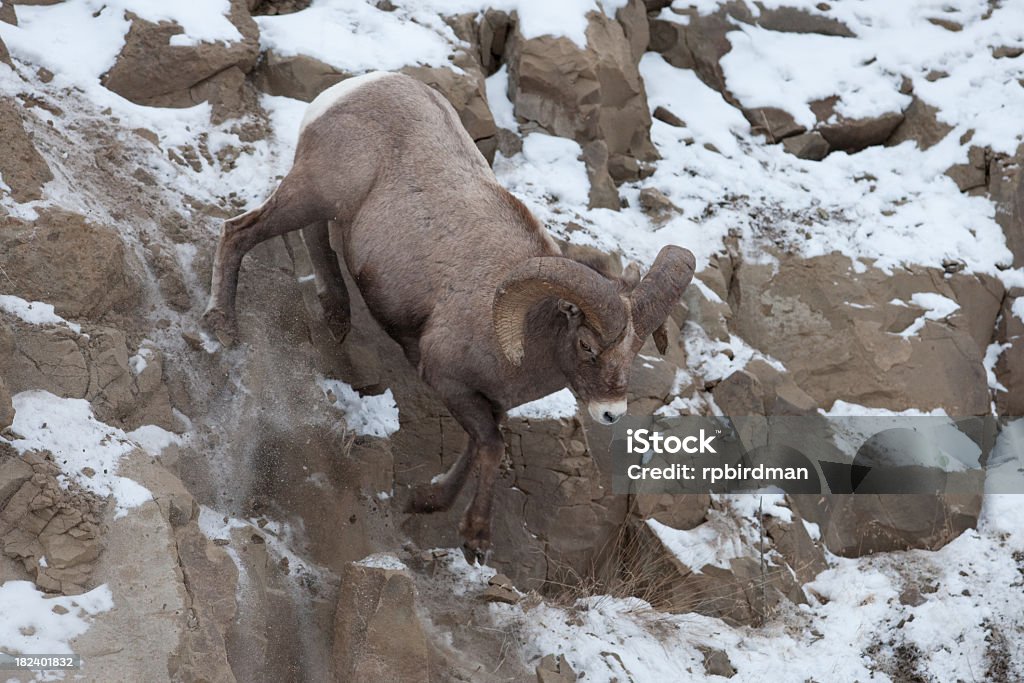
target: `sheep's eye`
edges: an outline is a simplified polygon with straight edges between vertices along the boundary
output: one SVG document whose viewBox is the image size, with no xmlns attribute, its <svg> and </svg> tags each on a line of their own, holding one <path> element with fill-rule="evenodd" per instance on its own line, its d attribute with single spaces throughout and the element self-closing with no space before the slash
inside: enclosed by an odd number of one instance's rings
<svg viewBox="0 0 1024 683">
<path fill-rule="evenodd" d="M 579 342 L 581 348 L 587 353 L 594 355 L 594 351 L 586 342 L 581 339 Z"/>
</svg>

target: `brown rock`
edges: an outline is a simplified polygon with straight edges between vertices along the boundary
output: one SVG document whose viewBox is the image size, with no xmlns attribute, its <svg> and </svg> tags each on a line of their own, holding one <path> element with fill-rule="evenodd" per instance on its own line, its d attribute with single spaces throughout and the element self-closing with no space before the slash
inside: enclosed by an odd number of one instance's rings
<svg viewBox="0 0 1024 683">
<path fill-rule="evenodd" d="M 273 16 L 289 14 L 308 8 L 312 0 L 248 0 L 248 5 L 253 16 Z M 387 4 L 382 2 L 375 3 L 379 9 L 383 9 L 382 5 Z"/>
<path fill-rule="evenodd" d="M 730 338 L 728 323 L 732 316 L 732 309 L 723 299 L 711 300 L 700 287 L 690 286 L 683 296 L 689 311 L 689 319 L 699 325 L 709 337 L 718 341 L 728 342 Z M 717 268 L 708 268 L 697 276 L 706 283 L 710 277 L 709 271 L 719 274 Z M 714 292 L 724 299 L 727 290 L 723 286 L 719 292 Z"/>
<path fill-rule="evenodd" d="M 0 97 L 0 139 L 4 139 L 4 152 L 0 157 L 0 175 L 9 188 L 13 199 L 19 203 L 42 198 L 42 187 L 53 178 L 48 165 L 33 145 L 31 136 L 26 132 L 24 125 L 24 114 L 14 99 Z M 6 49 L 0 41 L 0 58 L 6 56 Z M 9 58 L 3 61 L 10 63 Z"/>
<path fill-rule="evenodd" d="M 663 106 L 658 106 L 654 111 L 652 117 L 674 127 L 686 127 L 686 123 L 672 112 Z"/>
<path fill-rule="evenodd" d="M 488 602 L 495 602 L 507 604 L 517 604 L 521 599 L 520 595 L 515 591 L 501 586 L 491 585 L 481 593 L 480 598 Z"/>
<path fill-rule="evenodd" d="M 178 24 L 164 21 L 155 24 L 128 13 L 132 23 L 125 40 L 125 44 L 111 69 L 101 77 L 101 82 L 109 89 L 137 104 L 170 107 L 189 107 L 200 101 L 194 98 L 209 95 L 209 91 L 192 91 L 199 84 L 232 67 L 238 67 L 242 73 L 248 73 L 255 65 L 259 50 L 257 25 L 251 17 L 245 0 L 232 0 L 228 17 L 242 36 L 241 40 L 229 43 L 221 42 L 184 46 L 171 45 L 171 37 L 184 32 Z"/>
<path fill-rule="evenodd" d="M 780 109 L 772 107 L 763 107 L 752 109 L 744 109 L 743 114 L 751 124 L 751 128 L 754 133 L 764 134 L 769 143 L 776 143 L 785 139 L 804 132 L 806 128 L 796 122 L 792 115 Z"/>
<path fill-rule="evenodd" d="M 713 648 L 700 648 L 703 656 L 703 662 L 705 673 L 711 676 L 719 676 L 727 678 L 731 678 L 736 674 L 736 670 L 732 664 L 726 652 L 722 650 Z"/>
<path fill-rule="evenodd" d="M 0 514 L 0 519 L 6 519 L 10 522 L 6 509 L 8 501 L 21 487 L 25 483 L 32 477 L 34 472 L 31 466 L 19 457 L 13 449 L 5 444 L 0 447 L 0 510 L 5 511 Z M 0 531 L 3 531 L 4 522 L 0 522 Z"/>
<path fill-rule="evenodd" d="M 757 24 L 763 28 L 774 31 L 796 33 L 812 33 L 824 35 L 843 37 L 855 37 L 854 33 L 842 22 L 833 18 L 811 13 L 791 7 L 779 7 L 768 9 L 763 9 L 757 19 Z"/>
<path fill-rule="evenodd" d="M 630 44 L 621 25 L 601 13 L 593 12 L 588 15 L 587 48 L 581 48 L 567 38 L 547 36 L 526 40 L 517 30 L 512 36 L 508 60 L 511 98 L 514 103 L 516 116 L 536 123 L 549 133 L 574 139 L 584 145 L 595 140 L 604 140 L 611 159 L 621 155 L 643 160 L 655 159 L 657 155 L 649 137 L 650 117 L 644 88 Z"/>
<path fill-rule="evenodd" d="M 616 12 L 616 19 L 621 25 L 630 46 L 633 62 L 639 64 L 640 59 L 647 50 L 650 39 L 650 31 L 646 7 L 642 0 L 627 0 L 627 3 Z"/>
<path fill-rule="evenodd" d="M 993 57 L 997 59 L 1010 58 L 1015 58 L 1024 54 L 1024 48 L 1017 46 L 1000 46 L 991 48 Z"/>
<path fill-rule="evenodd" d="M 52 536 L 43 537 L 42 541 L 48 563 L 58 570 L 94 560 L 99 556 L 100 546 L 96 540 L 91 541 L 76 539 L 69 535 L 61 534 Z"/>
<path fill-rule="evenodd" d="M 688 494 L 682 497 L 675 494 L 659 494 L 639 492 L 633 495 L 633 499 L 636 503 L 636 514 L 641 520 L 653 519 L 672 528 L 686 530 L 694 528 L 706 521 L 706 516 L 710 503 L 710 496 L 706 494 Z"/>
<path fill-rule="evenodd" d="M 11 394 L 2 375 L 0 375 L 0 431 L 2 431 L 12 424 L 15 416 L 15 411 L 13 406 Z M 4 499 L 0 494 L 0 502 Z"/>
<path fill-rule="evenodd" d="M 683 10 L 679 13 L 686 18 L 686 23 L 661 20 L 651 20 L 650 49 L 661 54 L 671 64 L 679 68 L 693 69 L 703 82 L 723 95 L 733 105 L 739 104 L 728 91 L 720 64 L 721 58 L 730 51 L 732 46 L 725 34 L 736 29 L 734 22 L 753 24 L 754 18 L 747 4 L 733 0 L 725 3 L 715 13 L 702 15 L 694 7 Z"/>
<path fill-rule="evenodd" d="M 537 683 L 574 683 L 578 680 L 578 676 L 564 656 L 560 654 L 557 656 L 549 654 L 542 657 L 536 668 Z"/>
<path fill-rule="evenodd" d="M 925 603 L 928 600 L 921 594 L 920 589 L 916 586 L 909 586 L 901 592 L 899 598 L 900 604 L 915 607 L 919 606 Z"/>
<path fill-rule="evenodd" d="M 726 415 L 737 416 L 765 415 L 765 401 L 764 392 L 758 379 L 744 370 L 738 370 L 719 382 L 712 390 L 715 401 L 721 408 Z"/>
<path fill-rule="evenodd" d="M 497 147 L 504 157 L 509 158 L 521 152 L 522 150 L 522 138 L 516 133 L 510 130 L 503 128 L 499 128 L 496 135 Z"/>
<path fill-rule="evenodd" d="M 929 148 L 940 141 L 952 130 L 953 126 L 939 121 L 937 117 L 938 109 L 915 97 L 908 108 L 904 112 L 904 118 L 885 144 L 889 146 L 896 145 L 908 140 L 914 140 L 919 148 L 923 150 Z"/>
<path fill-rule="evenodd" d="M 503 60 L 507 41 L 512 22 L 508 14 L 502 10 L 487 9 L 484 13 L 479 27 L 478 38 L 481 65 L 485 74 L 489 76 L 498 70 Z"/>
<path fill-rule="evenodd" d="M 888 495 L 866 494 L 827 494 L 823 496 L 802 495 L 792 496 L 793 503 L 806 518 L 819 524 L 822 534 L 822 540 L 832 553 L 847 557 L 855 557 L 876 553 L 916 548 L 935 550 L 950 542 L 966 530 L 975 527 L 980 509 L 982 496 L 974 494 L 892 494 Z"/>
<path fill-rule="evenodd" d="M 17 15 L 16 15 L 14 6 L 11 2 L 4 0 L 0 0 L 0 22 L 4 22 L 16 26 L 18 25 Z"/>
<path fill-rule="evenodd" d="M 948 19 L 937 17 L 930 17 L 926 19 L 934 25 L 939 26 L 951 32 L 960 32 L 964 27 L 959 23 Z"/>
<path fill-rule="evenodd" d="M 271 95 L 288 97 L 310 102 L 321 92 L 350 76 L 323 62 L 315 58 L 303 55 L 285 57 L 279 55 L 272 50 L 267 50 L 262 56 L 254 74 L 254 82 L 260 90 Z"/>
<path fill-rule="evenodd" d="M 132 268 L 128 264 L 128 256 L 117 231 L 89 222 L 80 215 L 56 209 L 42 209 L 34 223 L 10 218 L 0 219 L 0 249 L 4 254 L 4 268 L 10 281 L 15 284 L 7 291 L 25 299 L 44 301 L 53 305 L 59 315 L 70 318 L 86 317 L 97 319 L 115 308 L 126 313 L 137 300 L 141 289 Z"/>
<path fill-rule="evenodd" d="M 989 162 L 988 183 L 988 193 L 991 199 L 996 205 L 995 219 L 1003 229 L 1007 244 L 1013 255 L 1013 267 L 1024 267 L 1024 184 L 1021 170 L 1024 166 L 1024 144 L 1021 144 L 1013 155 L 994 154 Z"/>
<path fill-rule="evenodd" d="M 955 415 L 980 415 L 988 413 L 988 388 L 982 361 L 985 348 L 977 343 L 994 324 L 1002 289 L 995 279 L 956 274 L 947 277 L 943 270 L 914 267 L 888 275 L 875 269 L 854 273 L 847 258 L 835 254 L 806 260 L 783 258 L 776 273 L 769 268 L 745 263 L 735 270 L 729 300 L 733 310 L 732 329 L 751 344 L 783 362 L 798 386 L 825 407 L 837 399 L 894 410 L 943 408 Z M 907 338 L 897 335 L 922 313 L 914 308 L 889 305 L 893 299 L 908 301 L 915 292 L 937 292 L 962 304 L 947 322 L 928 321 L 919 335 Z M 978 310 L 968 313 L 965 307 L 969 303 Z M 936 367 L 944 367 L 944 373 L 934 373 Z M 864 308 L 849 307 L 849 301 Z"/>
<path fill-rule="evenodd" d="M 13 68 L 13 63 L 11 60 L 9 52 L 5 44 L 1 38 L 0 41 L 0 63 L 4 63 Z"/>
<path fill-rule="evenodd" d="M 674 205 L 659 189 L 647 187 L 641 190 L 639 197 L 640 206 L 647 213 L 661 216 L 673 212 L 679 212 L 679 208 Z"/>
<path fill-rule="evenodd" d="M 613 180 L 608 169 L 608 154 L 607 147 L 603 140 L 594 140 L 583 147 L 581 158 L 585 164 L 590 185 L 590 189 L 588 197 L 588 208 L 604 208 L 618 211 L 621 207 L 621 200 Z"/>
<path fill-rule="evenodd" d="M 950 167 L 944 174 L 954 180 L 961 192 L 966 192 L 972 189 L 984 187 L 988 180 L 987 156 L 986 149 L 972 145 L 968 151 L 968 162 L 964 164 L 957 164 Z"/>
<path fill-rule="evenodd" d="M 995 366 L 996 379 L 1005 387 L 1007 391 L 996 391 L 995 399 L 999 415 L 1016 416 L 1024 415 L 1024 355 L 1021 351 L 1024 346 L 1024 322 L 1012 312 L 1014 304 L 1020 307 L 1020 301 L 1024 300 L 1024 289 L 1015 289 L 1004 299 L 999 324 L 996 329 L 996 342 L 1003 345 L 1010 344 L 1000 355 Z"/>
<path fill-rule="evenodd" d="M 783 147 L 786 152 L 803 159 L 819 161 L 825 157 L 831 151 L 828 143 L 821 133 L 815 131 L 798 135 L 783 140 Z"/>
<path fill-rule="evenodd" d="M 367 680 L 417 682 L 429 683 L 429 654 L 426 638 L 416 612 L 416 591 L 411 578 L 404 570 L 382 568 L 350 563 L 345 570 L 335 618 L 334 670 L 338 680 L 362 681 Z"/>
<path fill-rule="evenodd" d="M 3 375 L 11 393 L 32 389 L 45 390 L 62 397 L 75 398 L 84 398 L 88 389 L 89 373 L 85 354 L 78 344 L 78 335 L 64 328 L 43 329 L 4 322 L 4 315 L 0 312 L 0 375 Z"/>
<path fill-rule="evenodd" d="M 238 65 L 227 68 L 196 84 L 190 88 L 189 93 L 194 102 L 208 101 L 212 104 L 211 121 L 215 126 L 229 119 L 241 117 L 255 101 L 255 95 L 248 86 L 245 73 Z"/>
<path fill-rule="evenodd" d="M 794 521 L 784 522 L 773 517 L 765 517 L 765 532 L 774 547 L 787 561 L 801 584 L 813 581 L 817 575 L 829 568 L 823 550 L 810 536 L 798 512 L 794 510 Z"/>
<path fill-rule="evenodd" d="M 820 125 L 817 129 L 833 149 L 851 152 L 859 151 L 867 147 L 884 143 L 903 120 L 903 114 L 898 112 L 890 112 L 877 117 L 852 120 L 840 117 L 836 123 Z"/>
</svg>

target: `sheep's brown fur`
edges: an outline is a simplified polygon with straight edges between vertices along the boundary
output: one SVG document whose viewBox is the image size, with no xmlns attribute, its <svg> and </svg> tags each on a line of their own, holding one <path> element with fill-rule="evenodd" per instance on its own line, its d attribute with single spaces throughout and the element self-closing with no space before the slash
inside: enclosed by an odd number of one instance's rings
<svg viewBox="0 0 1024 683">
<path fill-rule="evenodd" d="M 460 527 L 468 558 L 482 557 L 489 547 L 492 492 L 504 447 L 498 428 L 506 410 L 569 386 L 588 404 L 594 418 L 609 424 L 623 414 L 630 366 L 645 338 L 662 322 L 693 276 L 693 255 L 679 247 L 666 247 L 636 291 L 643 291 L 642 301 L 629 294 L 636 279 L 599 276 L 593 269 L 565 258 L 555 242 L 518 199 L 502 188 L 445 98 L 408 76 L 396 74 L 348 84 L 341 98 L 325 93 L 311 107 L 298 142 L 293 167 L 272 196 L 258 208 L 225 222 L 216 254 L 210 303 L 204 318 L 205 326 L 228 343 L 235 335 L 235 294 L 240 260 L 253 246 L 271 237 L 301 229 L 317 276 L 318 291 L 331 330 L 340 341 L 349 329 L 348 295 L 327 232 L 331 221 L 344 260 L 374 318 L 402 347 L 407 357 L 470 436 L 465 452 L 441 480 L 414 489 L 408 508 L 421 512 L 448 509 L 472 470 L 477 476 L 477 490 Z M 508 339 L 498 339 L 492 319 L 501 304 L 506 283 L 522 281 L 525 267 L 561 280 L 537 283 L 522 300 L 521 360 L 510 356 Z M 602 301 L 600 312 L 591 305 L 595 295 Z"/>
</svg>

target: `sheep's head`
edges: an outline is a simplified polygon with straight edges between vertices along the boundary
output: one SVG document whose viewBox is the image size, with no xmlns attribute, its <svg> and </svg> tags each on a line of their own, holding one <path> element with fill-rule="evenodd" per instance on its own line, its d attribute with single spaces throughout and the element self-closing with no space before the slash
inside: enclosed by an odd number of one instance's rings
<svg viewBox="0 0 1024 683">
<path fill-rule="evenodd" d="M 540 301 L 554 299 L 567 321 L 562 337 L 556 341 L 558 358 L 572 388 L 587 405 L 591 418 L 603 424 L 611 424 L 626 413 L 626 394 L 632 362 L 648 336 L 658 331 L 692 279 L 695 263 L 692 253 L 680 247 L 666 246 L 660 252 L 648 274 L 638 282 L 638 271 L 629 269 L 617 280 L 608 279 L 592 268 L 567 258 L 557 257 L 533 257 L 508 277 L 495 294 L 493 313 L 496 334 L 503 353 L 511 364 L 520 365 L 523 361 L 527 313 Z"/>
</svg>

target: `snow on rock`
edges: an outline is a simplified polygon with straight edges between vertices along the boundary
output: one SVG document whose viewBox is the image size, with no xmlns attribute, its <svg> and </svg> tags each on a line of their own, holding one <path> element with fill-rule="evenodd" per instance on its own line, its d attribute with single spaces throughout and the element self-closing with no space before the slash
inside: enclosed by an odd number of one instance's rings
<svg viewBox="0 0 1024 683">
<path fill-rule="evenodd" d="M 722 533 L 722 528 L 711 523 L 705 523 L 689 530 L 680 530 L 669 527 L 653 519 L 649 519 L 645 522 L 669 552 L 687 567 L 691 568 L 696 573 L 701 573 L 701 569 L 708 565 L 729 570 L 729 560 L 746 555 L 742 538 L 731 533 Z"/>
<path fill-rule="evenodd" d="M 13 295 L 0 295 L 0 309 L 19 318 L 26 323 L 37 325 L 62 325 L 67 327 L 77 334 L 81 333 L 80 325 L 69 322 L 56 314 L 53 305 L 38 301 L 30 302 Z"/>
<path fill-rule="evenodd" d="M 542 604 L 525 612 L 521 605 L 491 605 L 496 622 L 516 631 L 528 663 L 548 653 L 563 653 L 576 671 L 586 671 L 586 680 L 601 683 L 615 681 L 706 680 L 701 648 L 724 650 L 737 672 L 734 681 L 806 681 L 901 680 L 896 671 L 915 671 L 935 680 L 980 680 L 992 660 L 990 642 L 1014 642 L 1024 609 L 1019 566 L 1009 550 L 1024 548 L 1024 496 L 988 496 L 980 532 L 968 531 L 941 550 L 886 553 L 854 559 L 830 557 L 830 568 L 806 585 L 810 604 L 784 606 L 759 628 L 731 626 L 718 619 L 693 614 L 675 615 L 656 612 L 640 599 L 605 596 L 584 597 L 568 608 Z M 1010 666 L 1020 666 L 1019 655 L 1011 647 Z M 990 600 L 992 589 L 999 589 L 1000 599 Z M 915 652 L 914 660 L 908 662 L 907 652 Z"/>
<path fill-rule="evenodd" d="M 406 570 L 409 568 L 392 553 L 378 553 L 370 555 L 354 563 L 364 567 L 400 571 Z"/>
<path fill-rule="evenodd" d="M 148 0 L 70 0 L 53 6 L 26 5 L 18 9 L 18 26 L 0 25 L 0 36 L 14 55 L 32 63 L 46 67 L 54 73 L 61 84 L 96 82 L 112 66 L 123 45 L 130 23 L 125 14 L 129 12 L 149 22 L 172 21 L 183 27 L 183 33 L 172 37 L 172 45 L 194 45 L 200 42 L 233 42 L 243 39 L 237 28 L 226 18 L 230 8 L 230 0 L 177 0 L 172 3 L 161 3 Z"/>
<path fill-rule="evenodd" d="M 80 595 L 51 597 L 39 591 L 31 581 L 6 581 L 0 585 L 0 643 L 8 653 L 29 654 L 73 654 L 70 641 L 86 632 L 96 616 L 114 608 L 111 590 L 104 584 Z"/>
<path fill-rule="evenodd" d="M 306 55 L 353 74 L 376 70 L 396 70 L 408 64 L 431 66 L 450 66 L 448 59 L 460 42 L 437 13 L 415 8 L 417 3 L 404 4 L 392 12 L 385 12 L 362 0 L 319 0 L 304 11 L 281 15 L 256 17 L 260 30 L 261 48 L 282 56 Z"/>
<path fill-rule="evenodd" d="M 538 199 L 536 207 L 542 217 L 551 213 L 549 205 L 556 202 L 576 206 L 586 206 L 590 187 L 584 163 L 580 159 L 582 149 L 578 143 L 569 139 L 535 132 L 524 138 L 522 152 L 510 160 L 499 156 L 495 162 L 495 171 L 509 190 Z"/>
<path fill-rule="evenodd" d="M 518 125 L 514 115 L 514 106 L 508 95 L 508 69 L 507 64 L 503 64 L 495 73 L 486 79 L 486 93 L 488 105 L 492 113 L 495 123 L 499 127 L 514 131 L 518 129 Z"/>
<path fill-rule="evenodd" d="M 128 438 L 138 445 L 149 454 L 154 456 L 159 455 L 161 451 L 171 445 L 181 444 L 183 440 L 181 436 L 155 425 L 144 425 L 126 434 Z"/>
<path fill-rule="evenodd" d="M 955 301 L 939 294 L 930 292 L 919 292 L 913 294 L 911 298 L 911 304 L 925 310 L 923 314 L 916 319 L 905 329 L 898 333 L 901 337 L 908 337 L 916 335 L 924 327 L 926 320 L 943 320 L 961 308 Z M 907 306 L 906 302 L 895 298 L 890 303 L 894 305 Z"/>
<path fill-rule="evenodd" d="M 441 66 L 453 68 L 448 57 L 462 44 L 441 17 L 478 12 L 488 8 L 518 13 L 518 29 L 526 39 L 547 35 L 567 37 L 582 48 L 586 46 L 587 12 L 595 11 L 614 16 L 616 11 L 627 4 L 626 0 L 562 0 L 555 2 L 544 0 L 410 0 L 398 3 L 393 11 L 381 11 L 369 0 L 317 0 L 305 11 L 282 15 L 257 17 L 261 33 L 261 47 L 283 56 L 307 55 L 350 73 L 358 73 L 378 69 L 397 69 L 407 65 Z"/>
<path fill-rule="evenodd" d="M 509 417 L 529 419 L 559 419 L 572 417 L 577 413 L 578 407 L 576 398 L 570 390 L 566 388 L 542 398 L 522 405 L 508 411 Z"/>
<path fill-rule="evenodd" d="M 12 429 L 19 437 L 11 443 L 20 453 L 32 450 L 47 450 L 52 453 L 54 462 L 61 468 L 65 482 L 71 480 L 102 497 L 113 496 L 116 507 L 115 519 L 124 516 L 129 510 L 152 499 L 151 493 L 136 481 L 116 475 L 121 458 L 138 447 L 123 431 L 100 422 L 93 416 L 90 404 L 81 399 L 62 398 L 45 391 L 24 391 L 12 397 L 16 412 Z"/>
<path fill-rule="evenodd" d="M 400 425 L 398 409 L 390 388 L 378 396 L 362 396 L 349 385 L 343 381 L 319 377 L 317 382 L 324 394 L 338 410 L 344 413 L 347 427 L 357 434 L 378 437 L 386 437 L 397 431 Z"/>
</svg>

